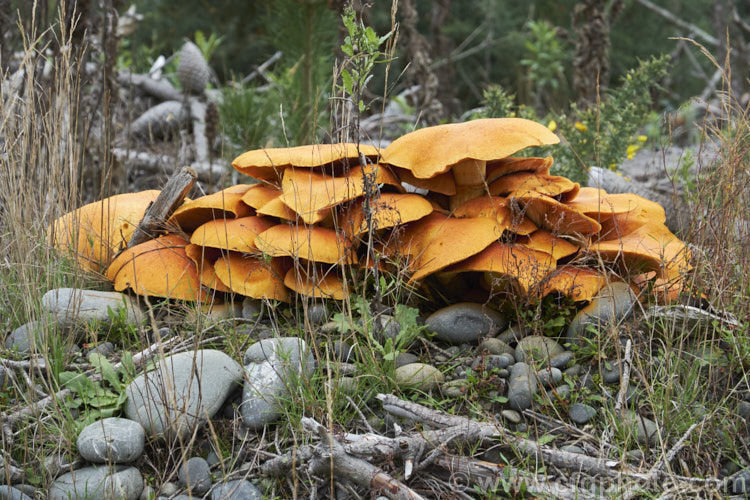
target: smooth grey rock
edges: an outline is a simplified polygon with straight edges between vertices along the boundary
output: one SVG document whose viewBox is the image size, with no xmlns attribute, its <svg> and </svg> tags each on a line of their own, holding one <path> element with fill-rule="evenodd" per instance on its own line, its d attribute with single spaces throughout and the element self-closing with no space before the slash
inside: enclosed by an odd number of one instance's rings
<svg viewBox="0 0 750 500">
<path fill-rule="evenodd" d="M 494 369 L 499 370 L 507 368 L 515 362 L 514 358 L 507 354 L 501 355 L 490 355 L 477 357 L 473 362 L 471 368 L 476 371 L 483 368 L 485 370 L 490 371 Z"/>
<path fill-rule="evenodd" d="M 179 487 L 176 483 L 168 481 L 169 482 L 164 482 L 161 486 L 160 491 L 161 495 L 169 497 L 173 496 L 179 491 Z"/>
<path fill-rule="evenodd" d="M 506 409 L 501 412 L 501 416 L 506 420 L 514 424 L 518 424 L 521 422 L 522 418 L 520 413 L 514 410 Z"/>
<path fill-rule="evenodd" d="M 563 370 L 573 361 L 574 356 L 571 351 L 565 351 L 550 358 L 550 366 L 558 369 Z"/>
<path fill-rule="evenodd" d="M 553 339 L 545 336 L 533 335 L 525 337 L 519 341 L 515 351 L 515 359 L 520 362 L 533 362 L 540 366 L 547 366 L 551 358 L 566 351 L 562 346 Z"/>
<path fill-rule="evenodd" d="M 549 388 L 556 387 L 562 380 L 562 372 L 557 368 L 550 367 L 539 370 L 537 373 L 537 377 L 542 384 L 543 388 Z"/>
<path fill-rule="evenodd" d="M 211 500 L 262 500 L 262 494 L 253 484 L 246 480 L 235 480 L 217 484 L 213 489 L 210 496 Z"/>
<path fill-rule="evenodd" d="M 95 422 L 84 428 L 78 436 L 76 444 L 79 452 L 84 459 L 94 463 L 101 463 L 122 464 L 131 462 L 139 457 L 143 452 L 145 444 L 145 432 L 140 423 L 128 419 L 112 417 Z"/>
<path fill-rule="evenodd" d="M 151 500 L 155 498 L 156 496 L 156 491 L 152 486 L 148 485 L 146 485 L 139 496 L 139 500 Z"/>
<path fill-rule="evenodd" d="M 746 469 L 741 472 L 733 479 L 732 486 L 732 493 L 738 495 L 746 494 L 750 493 L 750 469 Z"/>
<path fill-rule="evenodd" d="M 210 490 L 212 483 L 210 468 L 206 460 L 201 457 L 192 457 L 179 467 L 178 472 L 178 484 L 182 487 L 187 489 L 192 495 L 202 496 Z"/>
<path fill-rule="evenodd" d="M 67 288 L 61 288 L 48 291 L 42 296 L 42 307 L 64 328 L 69 328 L 77 322 L 84 323 L 94 321 L 110 323 L 109 309 L 118 314 L 123 308 L 126 312 L 125 317 L 129 324 L 137 325 L 145 321 L 146 316 L 135 301 L 129 296 L 121 293 Z"/>
<path fill-rule="evenodd" d="M 9 485 L 2 485 L 0 488 L 0 500 L 33 500 L 33 498 L 26 494 L 21 490 L 16 488 Z"/>
<path fill-rule="evenodd" d="M 738 413 L 742 418 L 747 420 L 750 416 L 750 402 L 746 401 L 740 401 L 739 405 L 738 406 Z"/>
<path fill-rule="evenodd" d="M 501 340 L 497 338 L 487 338 L 480 343 L 480 349 L 485 349 L 491 354 L 497 355 L 508 354 L 514 355 L 515 350 L 506 343 Z"/>
<path fill-rule="evenodd" d="M 116 466 L 112 467 L 104 466 L 90 466 L 64 474 L 56 479 L 50 486 L 47 498 L 49 500 L 67 500 L 76 499 L 99 500 L 108 499 L 136 500 L 140 495 L 144 485 L 142 476 L 138 468 L 126 466 Z"/>
<path fill-rule="evenodd" d="M 564 370 L 563 372 L 566 376 L 574 378 L 577 377 L 581 374 L 583 367 L 579 364 L 574 364 L 574 365 Z"/>
<path fill-rule="evenodd" d="M 307 350 L 305 341 L 296 337 L 287 337 L 262 340 L 250 346 L 244 355 L 245 371 L 245 381 L 240 409 L 244 424 L 251 429 L 258 429 L 280 417 L 281 410 L 278 401 L 288 395 L 288 384 L 292 384 L 301 378 L 309 378 L 315 367 L 315 360 L 313 354 Z"/>
<path fill-rule="evenodd" d="M 414 363 L 405 365 L 396 369 L 394 374 L 396 383 L 400 388 L 412 388 L 426 392 L 434 388 L 440 383 L 444 382 L 444 376 L 438 369 L 431 365 L 419 363 Z"/>
<path fill-rule="evenodd" d="M 93 353 L 95 353 L 105 357 L 107 357 L 115 353 L 115 347 L 112 342 L 106 341 L 92 348 L 87 352 L 87 356 Z"/>
<path fill-rule="evenodd" d="M 396 339 L 401 329 L 401 327 L 397 320 L 392 316 L 388 314 L 378 314 L 371 319 L 371 324 L 367 326 L 373 333 L 377 333 L 381 335 L 385 338 Z M 362 318 L 357 322 L 361 325 L 363 325 Z"/>
<path fill-rule="evenodd" d="M 255 343 L 246 350 L 243 360 L 244 365 L 246 366 L 253 362 L 258 363 L 266 361 L 292 372 L 296 372 L 307 377 L 311 375 L 315 368 L 315 359 L 313 353 L 308 351 L 305 341 L 297 337 L 278 337 L 280 338 L 265 339 Z M 302 364 L 303 357 L 303 353 L 306 355 Z"/>
<path fill-rule="evenodd" d="M 338 388 L 343 394 L 351 396 L 357 393 L 358 389 L 358 383 L 356 378 L 345 376 L 339 379 L 338 384 Z"/>
<path fill-rule="evenodd" d="M 643 417 L 631 410 L 625 410 L 622 415 L 622 425 L 627 429 L 635 430 L 635 437 L 638 444 L 645 445 L 653 445 L 656 441 L 658 429 L 657 424 L 653 421 L 645 417 Z"/>
<path fill-rule="evenodd" d="M 495 337 L 509 345 L 516 342 L 532 333 L 532 331 L 529 327 L 516 324 L 511 326 L 506 330 Z"/>
<path fill-rule="evenodd" d="M 396 368 L 410 364 L 419 362 L 419 357 L 413 353 L 405 352 L 401 352 L 396 356 L 394 364 Z"/>
<path fill-rule="evenodd" d="M 442 384 L 441 389 L 445 397 L 457 398 L 465 396 L 466 391 L 470 384 L 468 380 L 464 379 L 455 379 Z"/>
<path fill-rule="evenodd" d="M 179 353 L 168 357 L 159 362 L 155 370 L 138 376 L 126 389 L 128 397 L 125 408 L 126 417 L 140 423 L 149 436 L 178 436 L 185 437 L 217 412 L 236 385 L 242 381 L 243 370 L 240 365 L 223 352 L 216 350 L 199 350 Z"/>
<path fill-rule="evenodd" d="M 590 325 L 603 332 L 612 322 L 618 323 L 626 318 L 631 314 L 637 299 L 629 284 L 622 282 L 614 282 L 607 285 L 600 290 L 590 303 L 578 312 L 569 326 L 566 334 L 567 342 L 581 346 L 585 343 L 583 339 L 591 338 L 592 334 L 586 330 Z"/>
<path fill-rule="evenodd" d="M 554 402 L 560 400 L 566 400 L 570 396 L 571 392 L 570 386 L 566 384 L 563 384 L 558 386 L 547 391 L 547 395 L 550 401 Z"/>
<path fill-rule="evenodd" d="M 620 363 L 617 361 L 603 362 L 601 366 L 602 374 L 602 378 L 605 383 L 610 384 L 617 384 L 620 380 Z"/>
<path fill-rule="evenodd" d="M 519 412 L 531 407 L 534 395 L 539 391 L 538 382 L 536 376 L 529 366 L 522 362 L 514 364 L 509 381 L 508 399 L 511 408 Z"/>
<path fill-rule="evenodd" d="M 439 310 L 430 315 L 425 321 L 426 326 L 433 331 L 438 339 L 454 344 L 468 343 L 473 344 L 480 338 L 493 335 L 505 328 L 507 323 L 504 317 L 499 313 L 476 303 L 458 303 Z"/>
<path fill-rule="evenodd" d="M 309 306 L 306 311 L 307 318 L 309 322 L 313 325 L 322 325 L 328 321 L 329 314 L 328 309 L 326 305 L 322 303 L 314 303 Z"/>
<path fill-rule="evenodd" d="M 247 297 L 243 300 L 242 305 L 241 314 L 244 319 L 260 321 L 263 316 L 263 304 L 261 300 Z"/>
<path fill-rule="evenodd" d="M 349 362 L 353 360 L 353 351 L 351 346 L 347 341 L 336 340 L 333 347 L 334 351 L 334 358 L 339 361 L 344 362 Z"/>
<path fill-rule="evenodd" d="M 596 409 L 586 404 L 580 403 L 574 403 L 569 410 L 569 416 L 574 422 L 578 424 L 583 425 L 589 422 L 596 414 Z"/>
<path fill-rule="evenodd" d="M 6 337 L 5 346 L 8 349 L 17 351 L 20 354 L 28 354 L 36 344 L 38 339 L 42 340 L 47 333 L 49 327 L 45 326 L 45 323 L 38 321 L 31 321 L 15 329 Z"/>
</svg>

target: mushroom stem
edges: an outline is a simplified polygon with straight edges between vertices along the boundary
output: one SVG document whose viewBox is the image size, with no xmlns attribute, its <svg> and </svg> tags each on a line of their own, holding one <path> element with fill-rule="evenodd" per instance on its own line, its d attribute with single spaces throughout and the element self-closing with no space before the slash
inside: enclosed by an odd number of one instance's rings
<svg viewBox="0 0 750 500">
<path fill-rule="evenodd" d="M 456 185 L 456 194 L 450 197 L 450 209 L 452 210 L 456 208 L 466 201 L 480 196 L 485 192 L 486 162 L 481 160 L 468 159 L 460 162 L 453 166 L 452 169 Z"/>
</svg>

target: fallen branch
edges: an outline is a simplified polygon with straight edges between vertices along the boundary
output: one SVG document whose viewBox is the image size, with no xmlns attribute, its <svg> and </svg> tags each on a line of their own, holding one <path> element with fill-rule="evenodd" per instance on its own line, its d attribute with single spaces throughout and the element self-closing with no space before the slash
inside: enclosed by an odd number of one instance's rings
<svg viewBox="0 0 750 500">
<path fill-rule="evenodd" d="M 172 176 L 162 190 L 155 201 L 149 206 L 134 232 L 127 246 L 129 248 L 149 240 L 164 229 L 166 222 L 175 210 L 183 201 L 185 197 L 192 187 L 197 177 L 196 172 L 189 167 L 183 167 L 176 172 Z"/>
<path fill-rule="evenodd" d="M 272 81 L 265 75 L 265 70 L 281 58 L 283 54 L 281 51 L 277 51 L 266 61 L 259 66 L 242 80 L 242 84 L 246 84 L 259 76 L 261 76 L 268 82 Z"/>
<path fill-rule="evenodd" d="M 570 487 L 555 481 L 550 480 L 547 476 L 533 474 L 506 466 L 465 457 L 441 457 L 434 461 L 436 465 L 451 472 L 451 478 L 456 481 L 470 486 L 477 485 L 483 485 L 482 490 L 489 490 L 501 485 L 505 486 L 509 485 L 517 491 L 524 489 L 528 493 L 535 496 L 541 495 L 559 499 L 582 500 L 604 498 L 598 495 L 588 493 L 584 490 Z"/>
<path fill-rule="evenodd" d="M 155 80 L 148 75 L 131 73 L 128 71 L 121 71 L 118 76 L 118 84 L 125 86 L 132 86 L 162 101 L 177 100 L 182 100 L 182 93 L 173 86 L 166 80 Z"/>
<path fill-rule="evenodd" d="M 130 168 L 139 168 L 157 173 L 172 173 L 178 168 L 176 160 L 173 156 L 161 155 L 122 148 L 113 148 L 112 153 L 117 161 L 125 164 Z M 226 168 L 226 164 L 222 162 L 206 163 L 208 162 L 194 162 L 187 165 L 195 171 L 200 181 L 208 181 L 212 172 Z"/>
<path fill-rule="evenodd" d="M 639 4 L 664 18 L 679 27 L 689 31 L 690 33 L 714 46 L 719 46 L 719 41 L 715 38 L 697 26 L 681 19 L 669 11 L 655 4 L 648 0 L 634 0 Z"/>
<path fill-rule="evenodd" d="M 619 391 L 614 409 L 617 414 L 621 412 L 627 392 L 629 384 L 630 373 L 630 369 L 632 362 L 632 341 L 627 338 L 624 357 L 620 365 L 622 368 L 622 372 Z"/>
<path fill-rule="evenodd" d="M 502 438 L 508 445 L 513 445 L 518 452 L 532 458 L 564 469 L 578 472 L 584 471 L 592 475 L 599 475 L 611 477 L 626 476 L 633 479 L 643 480 L 646 475 L 627 470 L 627 465 L 617 460 L 604 460 L 580 454 L 565 451 L 549 447 L 532 440 L 515 435 L 497 423 L 481 423 L 464 417 L 449 415 L 417 404 L 402 400 L 393 395 L 385 394 L 380 394 L 376 397 L 382 401 L 384 409 L 391 414 L 415 420 L 436 427 L 463 427 L 466 432 L 474 432 L 486 439 L 490 438 L 495 439 Z"/>
</svg>

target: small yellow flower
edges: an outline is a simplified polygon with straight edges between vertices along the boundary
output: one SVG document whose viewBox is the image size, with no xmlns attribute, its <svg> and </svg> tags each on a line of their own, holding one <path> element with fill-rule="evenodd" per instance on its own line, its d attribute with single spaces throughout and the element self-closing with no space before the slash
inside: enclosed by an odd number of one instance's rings
<svg viewBox="0 0 750 500">
<path fill-rule="evenodd" d="M 547 126 L 548 129 L 553 132 L 557 129 L 557 125 L 555 121 L 556 120 L 550 120 Z"/>
<path fill-rule="evenodd" d="M 615 170 L 617 168 L 617 164 L 614 162 L 612 162 L 609 167 L 611 171 L 612 170 Z"/>
<path fill-rule="evenodd" d="M 628 159 L 632 159 L 640 148 L 640 146 L 635 144 L 630 144 L 632 145 L 629 145 L 626 152 Z"/>
<path fill-rule="evenodd" d="M 574 124 L 574 126 L 578 131 L 582 132 L 586 132 L 587 130 L 587 126 L 582 123 L 578 121 L 577 120 Z"/>
<path fill-rule="evenodd" d="M 642 143 L 645 143 L 648 139 L 649 138 L 645 135 L 639 135 L 637 138 L 638 141 Z"/>
</svg>

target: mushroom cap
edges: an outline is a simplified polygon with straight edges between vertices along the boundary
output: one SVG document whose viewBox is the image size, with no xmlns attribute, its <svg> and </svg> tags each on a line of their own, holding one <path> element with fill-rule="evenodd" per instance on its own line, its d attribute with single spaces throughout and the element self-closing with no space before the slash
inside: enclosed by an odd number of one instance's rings
<svg viewBox="0 0 750 500">
<path fill-rule="evenodd" d="M 495 221 L 485 218 L 466 218 L 460 219 L 446 216 L 433 211 L 431 214 L 408 225 L 399 239 L 402 252 L 411 256 L 409 266 L 413 272 L 410 281 L 418 281 L 431 274 L 474 255 L 482 251 L 500 236 Z"/>
<path fill-rule="evenodd" d="M 514 192 L 516 197 L 527 191 L 531 191 L 543 194 L 547 196 L 555 198 L 559 197 L 560 201 L 565 202 L 575 198 L 579 191 L 580 185 L 571 181 L 564 177 L 522 171 L 501 176 L 489 184 L 489 194 L 496 196 L 506 196 Z"/>
<path fill-rule="evenodd" d="M 289 269 L 284 279 L 285 286 L 299 294 L 309 297 L 339 300 L 344 300 L 348 295 L 344 288 L 343 283 L 339 277 L 333 272 L 329 270 L 327 272 L 321 268 L 310 269 L 310 273 L 298 266 Z M 311 273 L 314 277 L 309 277 Z"/>
<path fill-rule="evenodd" d="M 236 252 L 230 252 L 216 261 L 214 266 L 216 275 L 224 284 L 234 292 L 246 296 L 259 299 L 268 299 L 289 302 L 289 293 L 283 283 L 283 277 L 286 271 L 285 264 L 282 259 L 271 259 L 270 261 Z"/>
<path fill-rule="evenodd" d="M 251 214 L 251 208 L 242 201 L 243 195 L 254 186 L 250 184 L 240 184 L 209 195 L 203 196 L 187 202 L 177 208 L 170 218 L 170 222 L 176 223 L 183 231 L 191 232 L 206 222 L 217 219 L 245 217 Z"/>
<path fill-rule="evenodd" d="M 663 207 L 657 203 L 637 195 L 629 193 L 615 194 L 608 194 L 604 191 L 597 188 L 585 187 L 580 189 L 577 197 L 566 203 L 569 207 L 573 208 L 586 215 L 601 220 L 614 216 L 629 214 L 646 218 L 663 223 L 666 219 Z"/>
<path fill-rule="evenodd" d="M 554 292 L 560 293 L 576 302 L 591 300 L 608 282 L 607 276 L 598 270 L 586 267 L 581 267 L 569 265 L 565 265 L 559 267 L 546 276 L 541 284 L 540 291 L 540 296 L 542 297 Z"/>
<path fill-rule="evenodd" d="M 541 228 L 547 229 L 556 233 L 570 235 L 589 235 L 597 233 L 601 230 L 601 225 L 597 221 L 566 205 L 548 196 L 532 191 L 513 192 L 509 197 L 511 203 L 518 202 L 523 208 L 525 215 Z"/>
<path fill-rule="evenodd" d="M 190 242 L 201 246 L 248 253 L 259 253 L 256 244 L 256 239 L 259 234 L 274 226 L 274 222 L 267 218 L 260 216 L 249 216 L 236 219 L 220 219 L 207 222 L 196 229 L 191 236 Z"/>
<path fill-rule="evenodd" d="M 574 254 L 580 250 L 578 246 L 563 238 L 556 236 L 548 230 L 543 229 L 539 229 L 517 240 L 518 243 L 534 250 L 551 254 L 556 261 Z"/>
<path fill-rule="evenodd" d="M 393 167 L 394 172 L 402 183 L 406 183 L 419 189 L 424 189 L 431 192 L 438 193 L 451 196 L 456 194 L 456 186 L 455 181 L 451 172 L 447 172 L 440 174 L 428 179 L 422 179 L 415 177 L 411 171 L 405 168 Z"/>
<path fill-rule="evenodd" d="M 421 196 L 416 194 L 403 194 L 381 193 L 379 197 L 371 201 L 372 223 L 375 230 L 383 229 L 408 223 L 425 217 L 433 211 L 431 203 Z M 347 234 L 358 236 L 368 231 L 363 200 L 357 200 L 339 217 L 339 227 Z"/>
<path fill-rule="evenodd" d="M 517 172 L 530 172 L 548 176 L 551 167 L 554 161 L 552 156 L 545 157 L 508 157 L 486 163 L 486 179 L 487 183 L 491 183 L 499 177 Z"/>
<path fill-rule="evenodd" d="M 323 210 L 366 194 L 364 176 L 372 176 L 373 181 L 378 184 L 388 184 L 401 188 L 399 180 L 387 169 L 374 164 L 366 167 L 356 166 L 343 175 L 334 177 L 315 171 L 289 168 L 283 174 L 281 200 L 308 224 L 319 222 L 325 217 Z"/>
<path fill-rule="evenodd" d="M 454 273 L 472 271 L 492 273 L 493 277 L 503 277 L 511 278 L 520 285 L 522 292 L 526 293 L 535 286 L 551 271 L 556 268 L 556 261 L 550 254 L 534 250 L 520 245 L 508 244 L 496 241 L 479 253 L 447 268 L 444 272 L 449 273 Z"/>
<path fill-rule="evenodd" d="M 600 240 L 590 245 L 588 251 L 595 253 L 610 262 L 620 262 L 626 266 L 629 272 L 641 273 L 649 271 L 656 271 L 663 277 L 673 277 L 689 270 L 690 252 L 684 243 L 678 238 L 662 223 L 653 222 L 639 227 L 619 238 Z"/>
<path fill-rule="evenodd" d="M 243 197 L 243 202 L 255 209 L 256 214 L 270 216 L 292 221 L 298 220 L 298 216 L 295 212 L 285 205 L 281 199 L 282 192 L 280 188 L 266 184 L 256 184 L 254 188 L 247 191 Z"/>
<path fill-rule="evenodd" d="M 222 257 L 223 253 L 220 249 L 205 247 L 190 243 L 185 248 L 186 255 L 195 262 L 201 284 L 205 287 L 227 293 L 231 292 L 231 289 L 224 284 L 216 275 L 214 265 L 217 260 Z"/>
<path fill-rule="evenodd" d="M 527 147 L 555 144 L 559 142 L 558 137 L 543 125 L 529 120 L 518 118 L 497 118 L 493 119 L 480 119 L 461 123 L 441 125 L 419 129 L 394 140 L 382 153 L 382 162 L 391 165 L 411 170 L 415 177 L 427 179 L 448 171 L 454 165 L 465 160 L 491 161 L 507 157 Z"/>
<path fill-rule="evenodd" d="M 494 196 L 486 196 L 469 200 L 461 205 L 454 211 L 453 215 L 460 218 L 467 217 L 482 217 L 496 220 L 497 224 L 501 231 L 507 230 L 519 235 L 527 235 L 539 229 L 528 217 L 516 211 L 511 210 L 510 204 L 506 198 Z"/>
<path fill-rule="evenodd" d="M 247 152 L 237 157 L 232 163 L 233 167 L 239 171 L 257 179 L 274 182 L 279 181 L 285 169 L 289 167 L 315 168 L 338 162 L 349 160 L 352 165 L 359 165 L 359 153 L 361 152 L 370 159 L 378 158 L 379 150 L 373 146 L 363 144 L 359 145 L 351 143 L 340 143 L 338 144 L 327 144 L 311 145 L 287 148 L 266 148 Z"/>
<path fill-rule="evenodd" d="M 195 262 L 186 254 L 185 247 L 189 244 L 182 236 L 175 234 L 169 234 L 146 242 L 125 250 L 116 257 L 106 271 L 107 278 L 114 282 L 114 287 L 118 292 L 130 287 L 138 295 L 163 297 L 176 300 L 203 301 L 207 298 L 201 287 L 201 282 Z"/>
<path fill-rule="evenodd" d="M 275 257 L 283 256 L 296 257 L 313 262 L 335 264 L 357 264 L 357 256 L 352 250 L 352 244 L 345 238 L 340 236 L 335 230 L 314 226 L 300 226 L 285 224 L 280 224 L 272 227 L 258 235 L 255 243 L 258 249 L 265 254 Z"/>
<path fill-rule="evenodd" d="M 108 266 L 118 250 L 125 247 L 150 204 L 155 201 L 160 192 L 156 189 L 141 192 L 116 195 L 81 207 L 60 217 L 54 221 L 50 230 L 50 236 L 56 248 L 71 251 L 82 268 L 98 271 Z"/>
</svg>

